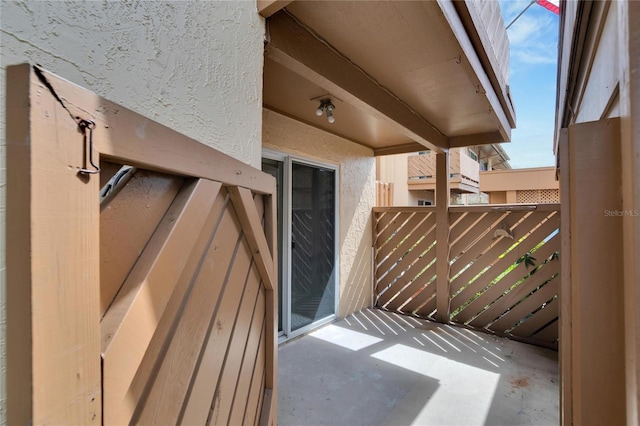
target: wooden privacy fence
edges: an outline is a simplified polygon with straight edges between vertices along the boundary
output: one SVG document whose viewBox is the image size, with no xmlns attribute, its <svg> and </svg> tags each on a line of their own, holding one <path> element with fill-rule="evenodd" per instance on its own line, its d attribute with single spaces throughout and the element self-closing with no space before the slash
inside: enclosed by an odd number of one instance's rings
<svg viewBox="0 0 640 426">
<path fill-rule="evenodd" d="M 44 71 L 24 65 L 7 68 L 8 222 L 7 244 L 14 246 L 7 256 L 8 293 L 7 420 L 9 424 L 276 424 L 277 295 L 275 215 L 275 181 L 272 177 Z"/>
<path fill-rule="evenodd" d="M 393 183 L 387 183 L 380 181 L 376 181 L 376 207 L 385 207 L 393 205 Z"/>
<path fill-rule="evenodd" d="M 443 242 L 448 245 L 448 291 L 437 293 L 436 246 L 442 242 L 436 240 L 436 207 L 374 208 L 375 280 L 376 305 L 381 308 L 411 315 L 435 318 L 439 299 L 445 298 L 448 311 L 442 316 L 447 320 L 474 328 L 549 347 L 557 347 L 558 333 L 558 291 L 560 267 L 559 259 L 560 239 L 559 233 L 560 217 L 558 204 L 528 206 L 519 205 L 505 206 L 450 207 L 448 213 L 449 239 Z"/>
</svg>

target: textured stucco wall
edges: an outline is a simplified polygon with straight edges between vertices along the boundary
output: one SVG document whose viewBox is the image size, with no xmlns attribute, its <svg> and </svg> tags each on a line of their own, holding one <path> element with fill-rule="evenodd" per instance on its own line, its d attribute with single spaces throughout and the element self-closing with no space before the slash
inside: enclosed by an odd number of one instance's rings
<svg viewBox="0 0 640 426">
<path fill-rule="evenodd" d="M 372 209 L 375 202 L 375 161 L 372 150 L 354 143 L 270 111 L 264 109 L 263 118 L 263 147 L 314 160 L 335 164 L 339 165 L 339 317 L 343 317 L 370 304 L 371 292 L 371 283 Z"/>
<path fill-rule="evenodd" d="M 190 2 L 85 2 L 35 1 L 15 2 L 1 1 L 0 6 L 1 47 L 0 78 L 0 277 L 0 370 L 0 424 L 4 424 L 4 265 L 5 193 L 4 108 L 5 70 L 8 65 L 25 62 L 36 63 L 53 72 L 96 93 L 254 166 L 260 166 L 261 146 L 262 81 L 264 21 L 257 13 L 255 1 L 219 2 L 194 1 Z"/>
</svg>

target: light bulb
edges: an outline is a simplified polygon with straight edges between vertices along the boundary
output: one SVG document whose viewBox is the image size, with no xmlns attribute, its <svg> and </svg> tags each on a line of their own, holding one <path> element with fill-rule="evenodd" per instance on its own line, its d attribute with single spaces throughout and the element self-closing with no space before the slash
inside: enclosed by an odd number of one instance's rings
<svg viewBox="0 0 640 426">
<path fill-rule="evenodd" d="M 322 104 L 316 111 L 316 113 L 315 111 L 316 116 L 321 116 L 323 113 L 323 109 Z"/>
<path fill-rule="evenodd" d="M 335 118 L 330 111 L 327 111 L 327 119 L 330 124 L 333 124 L 335 122 Z"/>
</svg>

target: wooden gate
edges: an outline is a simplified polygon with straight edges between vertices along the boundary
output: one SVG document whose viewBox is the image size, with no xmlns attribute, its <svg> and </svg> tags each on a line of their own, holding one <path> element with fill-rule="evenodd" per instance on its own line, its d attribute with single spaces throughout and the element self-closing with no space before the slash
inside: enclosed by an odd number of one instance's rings
<svg viewBox="0 0 640 426">
<path fill-rule="evenodd" d="M 8 423 L 97 424 L 276 424 L 276 270 L 274 178 L 48 73 L 23 65 L 7 69 L 8 213 L 7 244 L 16 248 L 8 251 Z"/>
</svg>

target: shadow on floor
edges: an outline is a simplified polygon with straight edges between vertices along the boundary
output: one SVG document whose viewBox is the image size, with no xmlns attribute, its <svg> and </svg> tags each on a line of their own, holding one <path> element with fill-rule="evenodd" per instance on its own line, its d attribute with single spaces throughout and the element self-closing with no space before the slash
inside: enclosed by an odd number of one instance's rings
<svg viewBox="0 0 640 426">
<path fill-rule="evenodd" d="M 282 345 L 279 350 L 279 425 L 438 425 L 442 424 L 541 425 L 558 424 L 558 373 L 557 352 L 452 326 L 444 325 L 370 308 L 328 325 L 307 335 Z"/>
</svg>

